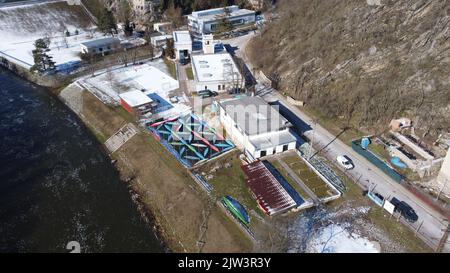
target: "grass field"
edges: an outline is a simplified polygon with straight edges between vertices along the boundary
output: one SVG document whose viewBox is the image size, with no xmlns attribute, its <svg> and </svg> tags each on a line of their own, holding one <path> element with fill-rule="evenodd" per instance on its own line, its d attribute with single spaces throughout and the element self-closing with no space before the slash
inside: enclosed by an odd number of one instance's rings
<svg viewBox="0 0 450 273">
<path fill-rule="evenodd" d="M 164 59 L 164 63 L 165 63 L 169 71 L 171 77 L 174 77 L 172 78 L 177 79 L 176 67 L 175 63 L 166 58 L 162 58 Z"/>
<path fill-rule="evenodd" d="M 269 160 L 269 161 L 275 169 L 277 169 L 280 173 L 288 182 L 300 195 L 304 200 L 306 200 L 310 199 L 310 198 L 306 192 L 288 175 L 288 173 L 281 165 L 277 160 Z"/>
<path fill-rule="evenodd" d="M 194 78 L 193 71 L 191 67 L 187 67 L 189 68 L 186 68 L 186 74 L 189 80 L 194 80 Z"/>
<path fill-rule="evenodd" d="M 208 173 L 215 166 L 221 166 L 216 172 L 212 172 L 213 178 L 207 181 L 214 187 L 214 194 L 219 198 L 220 198 L 226 195 L 230 195 L 244 205 L 248 212 L 253 210 L 263 217 L 264 213 L 259 208 L 248 187 L 246 180 L 245 174 L 241 168 L 241 162 L 238 156 L 241 154 L 237 151 L 235 151 L 216 159 L 200 168 L 198 172 L 203 172 Z M 232 167 L 226 168 L 224 167 L 226 163 L 230 163 Z"/>
<path fill-rule="evenodd" d="M 318 198 L 323 198 L 328 197 L 333 195 L 333 191 L 315 172 L 308 167 L 298 155 L 291 156 L 287 156 L 282 159 L 299 177 L 308 188 L 316 194 Z"/>
</svg>

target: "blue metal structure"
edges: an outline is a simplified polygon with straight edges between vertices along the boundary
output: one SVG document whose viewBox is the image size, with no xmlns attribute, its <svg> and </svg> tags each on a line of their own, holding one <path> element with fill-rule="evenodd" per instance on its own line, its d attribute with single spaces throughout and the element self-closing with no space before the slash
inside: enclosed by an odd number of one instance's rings
<svg viewBox="0 0 450 273">
<path fill-rule="evenodd" d="M 187 167 L 191 167 L 200 161 L 212 158 L 218 155 L 234 148 L 234 144 L 219 134 L 205 122 L 192 113 L 184 116 L 154 123 L 148 126 L 148 129 L 152 131 L 169 151 L 181 162 Z"/>
</svg>

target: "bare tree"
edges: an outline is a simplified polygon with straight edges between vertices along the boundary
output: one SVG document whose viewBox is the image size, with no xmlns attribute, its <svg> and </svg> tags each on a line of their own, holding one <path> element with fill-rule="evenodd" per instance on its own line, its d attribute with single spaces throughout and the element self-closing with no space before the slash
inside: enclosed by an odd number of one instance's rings
<svg viewBox="0 0 450 273">
<path fill-rule="evenodd" d="M 62 43 L 66 48 L 69 48 L 69 44 L 66 36 L 64 32 L 63 34 Z"/>
<path fill-rule="evenodd" d="M 125 48 L 122 52 L 121 50 L 117 55 L 118 59 L 118 62 L 124 64 L 125 68 L 126 67 L 128 66 L 129 58 L 129 53 Z"/>
<path fill-rule="evenodd" d="M 112 71 L 112 69 L 110 65 L 109 64 L 106 70 L 106 79 L 109 83 L 112 88 L 114 81 L 114 75 Z"/>
<path fill-rule="evenodd" d="M 131 54 L 132 64 L 135 65 L 137 61 L 138 57 L 138 51 L 139 50 L 135 49 L 130 52 Z"/>
<path fill-rule="evenodd" d="M 153 59 L 155 55 L 154 52 L 154 48 L 152 44 L 151 43 L 147 44 L 149 45 L 149 55 L 151 59 Z"/>
</svg>

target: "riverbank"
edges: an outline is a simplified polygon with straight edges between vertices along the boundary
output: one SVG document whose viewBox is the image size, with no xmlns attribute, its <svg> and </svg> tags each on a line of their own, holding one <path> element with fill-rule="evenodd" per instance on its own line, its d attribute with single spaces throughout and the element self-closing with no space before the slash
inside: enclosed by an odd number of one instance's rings
<svg viewBox="0 0 450 273">
<path fill-rule="evenodd" d="M 130 188 L 136 193 L 136 200 L 144 207 L 146 212 L 152 212 L 160 232 L 172 252 L 198 252 L 197 241 L 201 233 L 201 227 L 205 222 L 208 227 L 204 240 L 203 252 L 247 252 L 253 250 L 253 244 L 219 209 L 214 207 L 208 219 L 204 219 L 203 212 L 207 207 L 209 201 L 208 197 L 197 185 L 192 179 L 187 170 L 156 140 L 147 131 L 141 131 L 110 156 L 117 161 L 116 166 L 124 181 L 129 181 Z M 61 92 L 60 97 L 83 121 L 102 144 L 107 139 L 126 123 L 134 122 L 134 118 L 120 107 L 111 107 L 104 104 L 90 93 L 75 85 L 72 85 Z"/>
</svg>

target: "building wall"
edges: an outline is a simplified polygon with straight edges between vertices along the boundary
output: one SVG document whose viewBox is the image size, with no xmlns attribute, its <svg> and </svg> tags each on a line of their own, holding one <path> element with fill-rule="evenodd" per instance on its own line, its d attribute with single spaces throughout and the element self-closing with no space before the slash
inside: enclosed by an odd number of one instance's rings
<svg viewBox="0 0 450 273">
<path fill-rule="evenodd" d="M 442 164 L 441 169 L 438 175 L 438 180 L 440 183 L 444 183 L 446 178 L 447 179 L 449 180 L 447 184 L 450 189 L 450 147 L 449 150 L 448 149 L 447 154 Z"/>
<path fill-rule="evenodd" d="M 103 54 L 112 52 L 117 50 L 121 47 L 119 42 L 117 43 L 113 43 L 109 45 L 104 45 L 95 47 L 87 47 L 82 44 L 81 45 L 81 53 L 86 54 L 91 54 L 89 53 L 98 54 Z"/>
<path fill-rule="evenodd" d="M 133 108 L 129 105 L 122 99 L 120 101 L 122 107 L 129 112 L 129 113 L 134 114 Z"/>
<path fill-rule="evenodd" d="M 235 126 L 235 122 L 234 121 L 230 116 L 226 114 L 225 110 L 221 107 L 219 105 L 219 115 L 220 121 L 225 130 L 226 130 L 227 134 L 233 142 L 238 148 L 243 149 L 245 148 L 245 143 L 248 142 L 248 136 L 246 142 L 246 138 L 242 132 Z"/>
<path fill-rule="evenodd" d="M 232 86 L 226 83 L 221 81 L 216 81 L 218 82 L 196 82 L 196 91 L 199 91 L 207 89 L 213 91 L 219 92 L 224 92 L 232 88 Z M 219 90 L 219 86 L 220 84 L 220 88 Z M 224 87 L 225 85 L 225 89 Z"/>
</svg>

